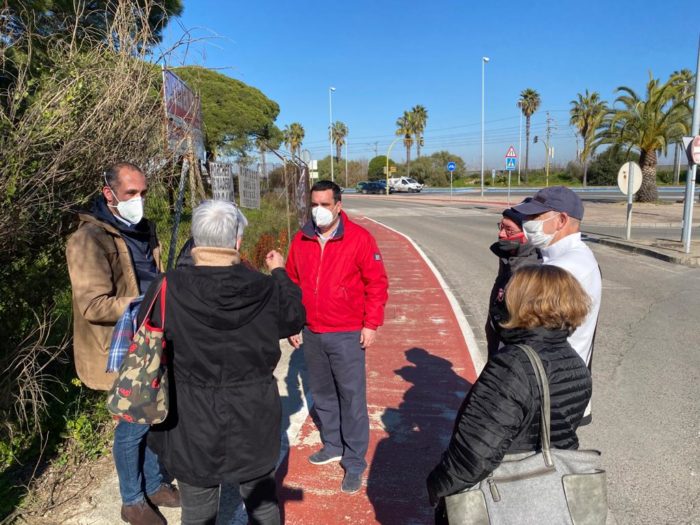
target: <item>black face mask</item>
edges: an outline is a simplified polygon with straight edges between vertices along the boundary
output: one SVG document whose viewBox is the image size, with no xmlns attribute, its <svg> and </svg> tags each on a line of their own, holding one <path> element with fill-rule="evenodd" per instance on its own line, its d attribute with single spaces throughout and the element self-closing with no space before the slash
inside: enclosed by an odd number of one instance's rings
<svg viewBox="0 0 700 525">
<path fill-rule="evenodd" d="M 515 251 L 520 247 L 521 243 L 522 242 L 518 239 L 502 239 L 498 241 L 498 245 L 500 250 L 508 252 Z"/>
</svg>

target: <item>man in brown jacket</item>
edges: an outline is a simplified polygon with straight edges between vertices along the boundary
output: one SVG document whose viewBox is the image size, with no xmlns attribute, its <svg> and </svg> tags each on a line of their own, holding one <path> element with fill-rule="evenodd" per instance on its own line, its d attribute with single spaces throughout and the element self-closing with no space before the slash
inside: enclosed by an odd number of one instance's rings
<svg viewBox="0 0 700 525">
<path fill-rule="evenodd" d="M 78 376 L 85 385 L 96 390 L 109 390 L 117 374 L 107 372 L 107 356 L 114 326 L 132 300 L 143 294 L 161 270 L 160 250 L 153 223 L 143 218 L 143 200 L 148 189 L 144 173 L 134 164 L 122 162 L 112 166 L 105 172 L 101 194 L 97 196 L 90 211 L 79 215 L 80 223 L 76 232 L 72 234 L 67 243 L 66 255 L 72 287 L 74 319 L 74 357 Z M 146 446 L 145 438 L 150 426 L 119 421 L 115 429 L 113 455 L 119 480 L 122 500 L 121 519 L 135 525 L 164 523 L 164 518 L 156 511 L 155 506 L 179 506 L 179 495 L 176 489 L 164 483 L 157 456 Z"/>
</svg>

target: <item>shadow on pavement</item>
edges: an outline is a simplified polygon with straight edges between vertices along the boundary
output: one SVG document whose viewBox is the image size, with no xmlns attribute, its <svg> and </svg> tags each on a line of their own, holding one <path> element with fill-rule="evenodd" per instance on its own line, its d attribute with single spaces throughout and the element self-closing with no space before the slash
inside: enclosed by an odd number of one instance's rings
<svg viewBox="0 0 700 525">
<path fill-rule="evenodd" d="M 389 435 L 378 443 L 370 468 L 367 484 L 367 495 L 374 508 L 377 523 L 389 525 L 400 523 L 432 523 L 433 511 L 428 502 L 425 480 L 429 472 L 437 463 L 451 436 L 455 415 L 466 393 L 471 386 L 469 382 L 455 373 L 449 360 L 430 354 L 426 349 L 413 347 L 405 351 L 406 359 L 411 364 L 394 371 L 401 379 L 413 384 L 406 392 L 398 408 L 387 408 L 382 417 L 383 426 Z"/>
<path fill-rule="evenodd" d="M 303 490 L 284 486 L 284 481 L 289 469 L 289 444 L 287 432 L 291 424 L 291 416 L 303 408 L 304 402 L 302 397 L 304 392 L 308 392 L 308 386 L 306 378 L 306 367 L 302 348 L 297 348 L 291 352 L 287 376 L 285 380 L 287 395 L 281 398 L 282 406 L 282 418 L 281 433 L 282 445 L 276 475 L 281 516 L 281 523 L 285 523 L 285 502 L 290 501 L 303 500 Z"/>
</svg>

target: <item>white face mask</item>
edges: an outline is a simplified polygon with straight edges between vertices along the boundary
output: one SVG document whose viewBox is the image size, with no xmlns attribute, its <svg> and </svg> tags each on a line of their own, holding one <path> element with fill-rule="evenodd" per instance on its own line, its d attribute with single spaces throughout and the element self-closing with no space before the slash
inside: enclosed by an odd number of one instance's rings
<svg viewBox="0 0 700 525">
<path fill-rule="evenodd" d="M 555 235 L 555 233 L 548 234 L 543 231 L 544 222 L 546 222 L 557 217 L 559 215 L 555 215 L 545 220 L 531 220 L 523 222 L 523 231 L 529 244 L 537 248 L 545 248 L 548 246 Z"/>
<path fill-rule="evenodd" d="M 315 224 L 319 227 L 323 228 L 331 225 L 335 219 L 334 214 L 328 209 L 321 206 L 317 206 L 312 209 L 312 217 Z"/>
<path fill-rule="evenodd" d="M 109 207 L 117 209 L 121 218 L 133 225 L 138 224 L 143 218 L 144 213 L 143 208 L 143 200 L 139 195 L 126 201 L 119 201 L 119 200 L 111 189 L 110 190 L 118 203 L 116 206 L 112 205 L 108 205 Z"/>
</svg>

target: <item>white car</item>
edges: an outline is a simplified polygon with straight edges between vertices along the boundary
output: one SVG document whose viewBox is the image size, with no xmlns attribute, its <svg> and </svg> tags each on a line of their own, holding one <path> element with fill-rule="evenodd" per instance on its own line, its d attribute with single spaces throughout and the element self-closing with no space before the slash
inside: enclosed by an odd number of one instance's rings
<svg viewBox="0 0 700 525">
<path fill-rule="evenodd" d="M 407 177 L 399 177 L 395 178 L 390 178 L 389 183 L 390 187 L 394 189 L 395 192 L 419 192 L 423 189 L 424 185 L 419 183 L 415 179 Z"/>
</svg>

